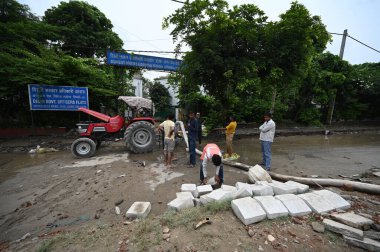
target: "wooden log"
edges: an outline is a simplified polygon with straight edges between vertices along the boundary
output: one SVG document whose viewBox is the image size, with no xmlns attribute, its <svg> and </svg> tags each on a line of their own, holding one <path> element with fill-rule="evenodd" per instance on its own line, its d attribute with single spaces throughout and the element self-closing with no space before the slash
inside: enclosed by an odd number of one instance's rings
<svg viewBox="0 0 380 252">
<path fill-rule="evenodd" d="M 380 195 L 380 185 L 377 185 L 359 182 L 343 180 L 341 179 L 336 179 L 314 178 L 310 178 L 298 177 L 286 175 L 284 175 L 272 172 L 269 172 L 269 173 L 273 179 L 284 181 L 288 181 L 290 180 L 309 185 L 315 185 L 316 183 L 322 186 L 325 186 L 342 187 L 349 190 L 353 190 L 367 193 Z"/>
</svg>

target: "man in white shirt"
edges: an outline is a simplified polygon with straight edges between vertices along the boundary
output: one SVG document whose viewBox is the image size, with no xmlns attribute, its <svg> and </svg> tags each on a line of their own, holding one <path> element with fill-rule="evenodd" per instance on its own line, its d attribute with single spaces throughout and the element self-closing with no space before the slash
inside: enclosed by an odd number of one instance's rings
<svg viewBox="0 0 380 252">
<path fill-rule="evenodd" d="M 175 124 L 173 121 L 174 116 L 172 115 L 168 115 L 166 120 L 159 125 L 160 129 L 164 131 L 164 147 L 165 165 L 171 168 L 172 166 L 173 153 L 175 146 L 175 133 L 174 135 L 175 128 Z"/>
<path fill-rule="evenodd" d="M 224 175 L 222 161 L 222 155 L 220 149 L 216 144 L 210 143 L 205 146 L 202 153 L 201 157 L 200 174 L 200 178 L 201 184 L 207 184 L 209 178 L 208 176 L 207 169 L 207 165 L 209 161 L 212 161 L 212 163 L 215 167 L 215 179 L 216 185 L 213 185 L 213 189 L 220 188 L 222 184 L 224 181 Z"/>
<path fill-rule="evenodd" d="M 259 127 L 260 133 L 260 137 L 262 152 L 262 159 L 263 157 L 262 163 L 267 171 L 270 171 L 271 165 L 271 145 L 272 145 L 275 133 L 275 127 L 276 127 L 275 123 L 272 119 L 272 114 L 267 112 L 264 116 L 264 120 L 265 122 Z"/>
</svg>

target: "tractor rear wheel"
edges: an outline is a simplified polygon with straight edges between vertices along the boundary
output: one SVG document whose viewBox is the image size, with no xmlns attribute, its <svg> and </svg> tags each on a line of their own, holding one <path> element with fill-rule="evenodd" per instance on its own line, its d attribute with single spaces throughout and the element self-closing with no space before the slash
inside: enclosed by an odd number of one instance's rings
<svg viewBox="0 0 380 252">
<path fill-rule="evenodd" d="M 128 126 L 125 132 L 125 139 L 128 150 L 134 153 L 144 153 L 153 151 L 156 142 L 156 138 L 154 125 L 146 121 L 137 121 Z"/>
<path fill-rule="evenodd" d="M 96 144 L 92 139 L 88 138 L 79 138 L 74 141 L 71 146 L 71 152 L 77 157 L 83 158 L 90 157 L 94 155 L 96 150 Z"/>
</svg>

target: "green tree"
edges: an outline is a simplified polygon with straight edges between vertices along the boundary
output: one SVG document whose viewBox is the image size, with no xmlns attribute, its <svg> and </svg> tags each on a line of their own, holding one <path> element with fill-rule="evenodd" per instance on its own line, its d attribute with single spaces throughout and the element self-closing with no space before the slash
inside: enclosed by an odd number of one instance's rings
<svg viewBox="0 0 380 252">
<path fill-rule="evenodd" d="M 43 19 L 47 23 L 55 26 L 59 28 L 58 31 L 57 45 L 65 52 L 75 57 L 86 57 L 91 58 L 95 56 L 104 57 L 107 49 L 114 50 L 122 49 L 123 42 L 112 30 L 113 25 L 109 19 L 96 7 L 82 1 L 70 1 L 68 2 L 62 2 L 57 6 L 47 10 Z"/>
<path fill-rule="evenodd" d="M 71 56 L 56 48 L 48 42 L 56 39 L 59 28 L 36 19 L 29 11 L 28 7 L 11 0 L 7 0 L 5 5 L 2 1 L 2 20 L 0 24 L 0 73 L 2 77 L 0 81 L 0 125 L 8 127 L 12 125 L 30 125 L 29 107 L 27 85 L 32 84 L 64 85 L 83 86 L 89 87 L 90 105 L 92 109 L 99 109 L 101 103 L 111 107 L 115 107 L 116 97 L 121 94 L 128 94 L 124 91 L 129 89 L 127 79 L 131 77 L 126 75 L 125 69 L 101 64 L 96 58 L 78 58 Z M 77 113 L 71 112 L 49 112 L 39 111 L 34 113 L 36 125 L 56 125 L 73 126 L 77 118 Z"/>
<path fill-rule="evenodd" d="M 358 100 L 361 105 L 365 106 L 366 110 L 362 109 L 361 114 L 359 118 L 365 119 L 374 118 L 380 118 L 380 111 L 378 108 L 379 104 L 380 90 L 380 62 L 378 63 L 366 63 L 358 65 L 354 65 L 353 67 L 356 75 L 354 81 L 354 88 L 358 95 Z"/>
<path fill-rule="evenodd" d="M 323 53 L 314 57 L 311 64 L 299 90 L 298 96 L 292 109 L 295 114 L 293 118 L 298 121 L 308 124 L 320 124 L 320 121 L 326 121 L 326 118 L 329 118 L 329 110 L 331 98 L 336 96 L 336 102 L 334 112 L 334 120 L 347 119 L 356 119 L 366 106 L 358 101 L 356 75 L 352 66 L 346 61 L 342 60 L 337 56 L 330 53 Z"/>
<path fill-rule="evenodd" d="M 168 90 L 165 86 L 158 82 L 155 82 L 149 89 L 149 94 L 150 98 L 153 102 L 158 112 L 163 111 L 166 109 L 168 109 L 170 106 L 170 95 Z"/>
<path fill-rule="evenodd" d="M 32 13 L 31 13 L 30 9 L 27 5 L 23 5 L 13 0 L 0 0 L 0 22 L 13 22 L 28 21 L 32 20 L 36 21 L 39 19 Z"/>
<path fill-rule="evenodd" d="M 230 8 L 225 0 L 196 0 L 191 2 L 187 0 L 184 5 L 173 14 L 164 19 L 163 27 L 168 28 L 171 24 L 175 28 L 170 32 L 174 40 L 178 41 L 177 50 L 184 44 L 191 46 L 191 51 L 185 54 L 183 63 L 176 78 L 181 80 L 179 91 L 182 97 L 192 97 L 192 93 L 199 93 L 200 85 L 204 87 L 205 92 L 215 100 L 215 106 L 221 108 L 220 119 L 229 114 L 235 114 L 239 119 L 248 120 L 261 118 L 262 113 L 276 107 L 276 118 L 283 116 L 287 110 L 289 104 L 293 103 L 301 83 L 314 55 L 323 51 L 329 39 L 329 35 L 319 17 L 312 16 L 304 6 L 296 2 L 292 3 L 290 10 L 281 15 L 279 22 L 268 22 L 264 12 L 254 5 L 247 4 Z"/>
</svg>

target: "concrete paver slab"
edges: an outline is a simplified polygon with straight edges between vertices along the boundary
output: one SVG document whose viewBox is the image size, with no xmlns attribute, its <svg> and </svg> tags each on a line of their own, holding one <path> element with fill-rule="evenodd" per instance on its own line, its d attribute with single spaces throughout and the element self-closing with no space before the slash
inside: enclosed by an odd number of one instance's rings
<svg viewBox="0 0 380 252">
<path fill-rule="evenodd" d="M 284 206 L 280 200 L 278 200 L 272 196 L 257 196 L 253 198 L 258 201 L 266 213 L 268 219 L 272 219 L 277 218 L 283 216 L 288 216 L 288 211 L 286 207 Z"/>
<path fill-rule="evenodd" d="M 247 198 L 243 198 L 232 200 L 231 205 L 233 211 L 237 217 L 237 218 L 241 220 L 243 224 L 248 225 L 264 220 L 266 218 L 266 214 L 265 212 L 258 202 L 254 199 L 250 197 L 245 197 Z"/>
<path fill-rule="evenodd" d="M 306 215 L 311 213 L 312 211 L 308 205 L 300 198 L 296 195 L 292 194 L 285 194 L 281 195 L 276 195 L 275 198 L 281 201 L 288 210 L 289 211 L 289 215 L 294 216 L 301 216 Z"/>
<path fill-rule="evenodd" d="M 147 217 L 151 210 L 151 203 L 149 202 L 134 202 L 131 207 L 127 210 L 126 215 L 127 218 L 132 218 L 130 219 L 139 218 L 143 218 Z"/>
</svg>

